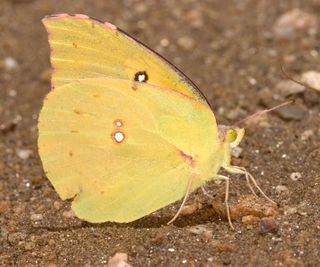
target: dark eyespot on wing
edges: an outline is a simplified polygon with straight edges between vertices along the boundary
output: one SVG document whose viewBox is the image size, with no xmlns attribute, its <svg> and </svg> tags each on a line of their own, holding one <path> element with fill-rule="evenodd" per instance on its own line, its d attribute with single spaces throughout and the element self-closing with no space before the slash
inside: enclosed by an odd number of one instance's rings
<svg viewBox="0 0 320 267">
<path fill-rule="evenodd" d="M 147 72 L 145 71 L 140 71 L 136 73 L 134 77 L 134 81 L 139 82 L 147 82 L 149 78 Z"/>
</svg>

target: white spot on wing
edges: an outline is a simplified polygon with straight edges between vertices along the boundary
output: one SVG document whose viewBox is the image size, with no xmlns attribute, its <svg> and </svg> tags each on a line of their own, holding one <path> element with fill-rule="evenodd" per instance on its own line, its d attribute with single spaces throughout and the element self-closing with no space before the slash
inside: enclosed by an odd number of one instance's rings
<svg viewBox="0 0 320 267">
<path fill-rule="evenodd" d="M 123 124 L 121 121 L 117 120 L 116 119 L 115 124 L 117 127 L 121 127 Z"/>
<path fill-rule="evenodd" d="M 138 80 L 139 82 L 143 82 L 146 81 L 146 75 L 142 73 L 143 74 L 139 74 L 138 76 Z"/>
<path fill-rule="evenodd" d="M 124 134 L 122 132 L 118 131 L 119 132 L 115 132 L 114 135 L 114 140 L 119 143 L 121 143 L 125 138 Z"/>
</svg>

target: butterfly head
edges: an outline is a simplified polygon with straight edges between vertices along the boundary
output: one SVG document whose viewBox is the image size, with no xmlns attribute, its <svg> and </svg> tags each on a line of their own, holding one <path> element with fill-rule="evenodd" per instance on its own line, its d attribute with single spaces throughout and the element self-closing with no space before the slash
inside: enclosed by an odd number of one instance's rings
<svg viewBox="0 0 320 267">
<path fill-rule="evenodd" d="M 228 126 L 223 125 L 219 125 L 218 127 L 219 133 L 219 137 L 222 143 L 224 143 L 228 144 L 230 148 L 234 148 L 234 147 L 238 146 L 242 139 L 244 135 L 244 131 L 245 132 L 243 128 Z"/>
<path fill-rule="evenodd" d="M 234 148 L 238 146 L 242 139 L 244 135 L 244 129 L 239 127 L 229 126 L 219 125 L 218 128 L 219 134 L 219 138 L 221 142 L 223 152 L 223 166 L 230 166 L 231 156 L 231 152 L 232 148 Z"/>
</svg>

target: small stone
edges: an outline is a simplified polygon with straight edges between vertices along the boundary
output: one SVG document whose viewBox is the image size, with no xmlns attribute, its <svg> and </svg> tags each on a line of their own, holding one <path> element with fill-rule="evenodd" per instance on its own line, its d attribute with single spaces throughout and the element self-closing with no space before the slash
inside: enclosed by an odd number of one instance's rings
<svg viewBox="0 0 320 267">
<path fill-rule="evenodd" d="M 285 215 L 289 215 L 296 214 L 298 211 L 297 207 L 289 207 L 291 208 L 287 208 L 284 212 Z"/>
<path fill-rule="evenodd" d="M 54 201 L 53 205 L 56 210 L 60 210 L 62 206 L 62 203 L 58 201 Z"/>
<path fill-rule="evenodd" d="M 169 253 L 170 252 L 174 252 L 176 250 L 173 248 L 168 248 Z"/>
<path fill-rule="evenodd" d="M 291 95 L 301 94 L 305 91 L 305 87 L 304 86 L 290 80 L 283 80 L 279 82 L 275 87 L 276 92 L 283 96 L 284 97 L 293 96 Z"/>
<path fill-rule="evenodd" d="M 302 141 L 306 141 L 310 139 L 314 134 L 314 131 L 310 129 L 309 130 L 305 130 L 301 135 L 301 137 L 300 137 Z"/>
<path fill-rule="evenodd" d="M 230 210 L 231 218 L 234 220 L 242 219 L 245 216 L 249 216 L 249 215 L 260 218 L 270 216 L 276 216 L 279 212 L 278 208 L 273 204 L 262 198 L 256 198 L 255 196 L 251 195 L 246 195 L 240 197 L 239 203 L 234 205 L 230 206 Z M 254 219 L 249 217 L 250 221 Z"/>
<path fill-rule="evenodd" d="M 156 245 L 160 245 L 166 240 L 166 236 L 161 232 L 160 232 L 156 234 L 151 240 L 152 243 Z"/>
<path fill-rule="evenodd" d="M 108 262 L 107 267 L 133 267 L 127 262 L 128 260 L 128 255 L 125 253 L 116 253 Z"/>
<path fill-rule="evenodd" d="M 56 244 L 55 240 L 54 239 L 50 239 L 48 242 L 49 245 L 51 246 L 55 246 Z"/>
<path fill-rule="evenodd" d="M 233 157 L 238 158 L 239 158 L 243 150 L 241 147 L 238 146 L 233 148 L 232 149 L 231 153 Z"/>
<path fill-rule="evenodd" d="M 10 201 L 8 200 L 0 200 L 0 214 L 5 213 L 8 209 L 9 211 L 10 205 Z"/>
<path fill-rule="evenodd" d="M 209 247 L 215 250 L 222 252 L 234 252 L 238 250 L 238 247 L 232 244 L 223 243 L 218 241 L 211 241 L 213 242 L 209 243 Z"/>
<path fill-rule="evenodd" d="M 309 86 L 314 88 L 319 94 L 320 92 L 320 72 L 314 71 L 306 71 L 308 72 L 304 72 L 301 77 L 302 82 Z"/>
<path fill-rule="evenodd" d="M 168 39 L 166 38 L 164 38 L 160 40 L 160 45 L 163 47 L 168 47 L 168 46 L 170 43 Z"/>
<path fill-rule="evenodd" d="M 27 235 L 25 233 L 21 232 L 15 232 L 17 233 L 12 233 L 8 235 L 8 241 L 11 245 L 15 245 L 19 243 L 20 241 L 24 241 L 26 239 Z"/>
<path fill-rule="evenodd" d="M 201 225 L 196 225 L 198 226 L 193 226 L 188 229 L 189 232 L 194 234 L 196 235 L 200 235 L 202 237 L 206 240 L 208 240 L 212 237 L 213 233 L 212 231 L 207 229 L 205 226 Z"/>
<path fill-rule="evenodd" d="M 275 189 L 276 192 L 279 193 L 287 193 L 289 190 L 287 186 L 283 185 L 277 185 Z"/>
<path fill-rule="evenodd" d="M 310 90 L 306 90 L 304 93 L 303 97 L 304 101 L 308 106 L 312 106 L 316 105 L 320 103 L 320 100 L 319 93 L 315 91 Z"/>
<path fill-rule="evenodd" d="M 244 122 L 245 127 L 246 131 L 255 131 L 256 128 L 270 128 L 271 126 L 269 122 L 268 114 L 262 114 L 257 116 L 256 116 L 249 119 L 245 121 Z"/>
<path fill-rule="evenodd" d="M 257 224 L 260 220 L 260 218 L 252 215 L 246 215 L 248 216 L 243 216 L 242 219 L 242 223 L 245 225 L 252 225 Z"/>
<path fill-rule="evenodd" d="M 64 215 L 62 216 L 68 219 L 74 218 L 75 216 L 75 212 L 74 214 L 73 210 L 66 210 L 68 211 L 64 211 L 62 215 Z"/>
<path fill-rule="evenodd" d="M 203 12 L 202 12 L 198 9 L 191 9 L 190 11 L 185 14 L 185 18 L 190 22 L 191 27 L 196 28 L 202 28 L 204 24 L 203 18 L 202 16 Z"/>
<path fill-rule="evenodd" d="M 30 220 L 33 221 L 39 221 L 43 220 L 43 215 L 41 214 L 33 214 L 30 216 Z"/>
<path fill-rule="evenodd" d="M 291 180 L 296 181 L 298 181 L 302 176 L 300 172 L 294 172 L 290 174 L 290 176 Z"/>
<path fill-rule="evenodd" d="M 186 36 L 182 36 L 184 37 L 180 37 L 177 42 L 179 46 L 186 50 L 191 50 L 194 46 L 194 39 L 190 38 L 192 37 Z"/>
<path fill-rule="evenodd" d="M 11 71 L 15 70 L 18 66 L 18 64 L 16 60 L 14 58 L 10 57 L 6 57 L 4 60 L 4 66 L 7 71 Z"/>
<path fill-rule="evenodd" d="M 182 209 L 180 213 L 180 215 L 185 216 L 193 214 L 198 210 L 200 210 L 202 208 L 202 204 L 199 202 L 194 202 L 194 203 L 189 205 L 185 205 Z"/>
<path fill-rule="evenodd" d="M 17 149 L 16 152 L 19 158 L 23 159 L 24 160 L 28 159 L 33 152 L 32 150 L 26 149 Z"/>
<path fill-rule="evenodd" d="M 279 224 L 278 223 L 274 217 L 265 217 L 261 219 L 258 226 L 259 232 L 263 234 L 268 233 L 274 233 L 278 232 L 279 228 Z"/>
<path fill-rule="evenodd" d="M 56 263 L 52 261 L 48 263 L 47 267 L 58 267 Z"/>
<path fill-rule="evenodd" d="M 24 245 L 24 249 L 28 251 L 33 250 L 35 247 L 35 243 L 31 242 L 26 242 Z"/>
<path fill-rule="evenodd" d="M 293 38 L 297 33 L 302 32 L 315 33 L 317 30 L 317 17 L 311 14 L 305 12 L 297 8 L 289 11 L 281 15 L 275 22 L 273 26 L 273 33 L 276 38 L 287 39 Z"/>
<path fill-rule="evenodd" d="M 231 110 L 226 114 L 226 118 L 232 121 L 239 119 L 241 117 L 246 115 L 246 112 L 241 108 L 236 108 Z"/>
<path fill-rule="evenodd" d="M 17 91 L 12 89 L 13 90 L 9 90 L 8 95 L 11 97 L 16 97 L 17 95 Z"/>
<path fill-rule="evenodd" d="M 307 114 L 303 107 L 299 106 L 296 104 L 294 105 L 288 105 L 275 110 L 275 111 L 279 117 L 285 120 L 295 120 L 299 121 L 303 119 Z"/>
</svg>

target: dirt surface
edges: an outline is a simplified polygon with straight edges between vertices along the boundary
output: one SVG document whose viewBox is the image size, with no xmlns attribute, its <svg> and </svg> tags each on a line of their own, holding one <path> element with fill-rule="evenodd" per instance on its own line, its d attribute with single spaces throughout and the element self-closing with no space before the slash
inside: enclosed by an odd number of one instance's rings
<svg viewBox="0 0 320 267">
<path fill-rule="evenodd" d="M 281 61 L 291 75 L 299 75 L 308 70 L 320 71 L 318 21 L 312 26 L 303 24 L 296 32 L 290 32 L 285 38 L 281 38 L 281 25 L 274 26 L 277 19 L 284 13 L 296 8 L 317 17 L 320 11 L 320 1 L 265 0 L 223 1 L 218 0 L 142 1 L 85 1 L 1 0 L 0 7 L 0 221 L 1 225 L 0 248 L 0 266 L 106 266 L 110 258 L 118 252 L 126 253 L 131 266 L 320 266 L 320 173 L 319 94 L 310 92 L 294 93 L 295 104 L 281 112 L 273 112 L 248 125 L 246 136 L 241 144 L 242 152 L 233 162 L 250 170 L 266 193 L 279 204 L 277 214 L 258 216 L 250 213 L 234 222 L 236 231 L 231 229 L 225 219 L 220 219 L 218 209 L 224 194 L 224 185 L 211 182 L 207 185 L 207 191 L 216 198 L 214 203 L 199 190 L 189 199 L 188 204 L 199 202 L 201 208 L 188 215 L 179 217 L 173 225 L 165 225 L 181 203 L 174 204 L 135 222 L 127 224 L 106 223 L 97 225 L 83 222 L 73 216 L 68 202 L 61 201 L 45 176 L 37 151 L 37 118 L 44 98 L 50 87 L 49 49 L 45 30 L 41 23 L 41 18 L 48 14 L 65 12 L 70 13 L 81 13 L 113 23 L 158 51 L 184 71 L 203 91 L 209 100 L 219 123 L 231 124 L 258 110 L 282 101 L 283 91 L 278 85 L 283 79 L 279 66 Z M 240 209 L 236 204 L 240 197 L 251 194 L 243 177 L 232 175 L 230 198 L 234 209 Z"/>
</svg>

